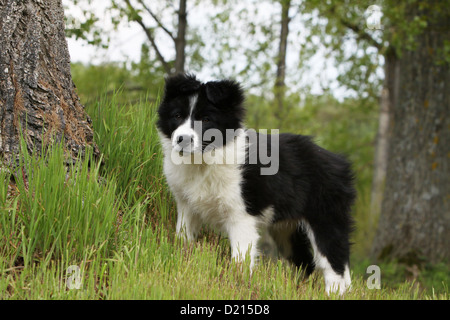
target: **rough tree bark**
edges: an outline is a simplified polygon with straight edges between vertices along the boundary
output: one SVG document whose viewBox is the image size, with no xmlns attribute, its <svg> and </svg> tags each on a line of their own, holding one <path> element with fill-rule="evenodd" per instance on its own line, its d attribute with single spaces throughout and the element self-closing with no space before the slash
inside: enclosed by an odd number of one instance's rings
<svg viewBox="0 0 450 320">
<path fill-rule="evenodd" d="M 392 113 L 392 131 L 389 144 L 389 156 L 384 195 L 378 229 L 374 241 L 372 254 L 379 259 L 394 258 L 412 264 L 420 262 L 421 257 L 432 262 L 450 259 L 450 210 L 449 191 L 450 119 L 448 115 L 450 110 L 450 71 L 449 64 L 439 58 L 448 35 L 448 17 L 441 11 L 417 12 L 418 8 L 412 8 L 409 18 L 422 14 L 429 16 L 428 24 L 424 32 L 416 37 L 416 50 L 403 50 L 397 61 L 398 67 L 398 93 Z"/>
<path fill-rule="evenodd" d="M 100 154 L 94 142 L 91 122 L 78 98 L 71 76 L 70 67 L 70 59 L 64 29 L 64 14 L 61 0 L 0 0 L 0 160 L 10 165 L 16 165 L 19 148 L 19 130 L 21 130 L 26 141 L 29 151 L 40 151 L 41 147 L 63 139 L 66 150 L 72 161 L 76 159 L 79 154 L 83 155 L 87 145 L 93 146 L 95 155 Z"/>
</svg>

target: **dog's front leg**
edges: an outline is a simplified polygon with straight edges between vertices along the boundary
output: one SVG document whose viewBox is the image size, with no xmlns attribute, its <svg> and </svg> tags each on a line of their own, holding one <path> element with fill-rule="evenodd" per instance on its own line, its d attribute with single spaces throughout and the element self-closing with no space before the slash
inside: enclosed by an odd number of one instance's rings
<svg viewBox="0 0 450 320">
<path fill-rule="evenodd" d="M 232 259 L 238 262 L 244 261 L 248 253 L 250 257 L 250 269 L 253 269 L 257 259 L 258 255 L 257 244 L 259 237 L 257 227 L 257 223 L 256 219 L 252 216 L 245 214 L 245 216 L 234 220 L 227 223 L 226 227 L 230 242 L 231 247 Z"/>
<path fill-rule="evenodd" d="M 189 208 L 185 203 L 181 201 L 177 201 L 178 212 L 176 229 L 176 233 L 178 237 L 188 241 L 192 241 L 196 239 L 201 226 L 199 219 Z"/>
</svg>

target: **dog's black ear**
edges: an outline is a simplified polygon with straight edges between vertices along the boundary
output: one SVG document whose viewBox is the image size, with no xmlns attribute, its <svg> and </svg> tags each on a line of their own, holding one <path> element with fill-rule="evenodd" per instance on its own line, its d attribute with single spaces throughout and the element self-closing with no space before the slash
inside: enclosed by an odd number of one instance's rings
<svg viewBox="0 0 450 320">
<path fill-rule="evenodd" d="M 196 91 L 200 88 L 201 84 L 196 78 L 194 74 L 178 74 L 173 76 L 166 78 L 165 91 L 165 98 L 171 98 L 192 93 Z"/>
<path fill-rule="evenodd" d="M 230 108 L 238 106 L 242 104 L 244 100 L 244 93 L 242 88 L 239 83 L 231 80 L 225 80 L 221 81 L 217 81 L 207 82 L 205 85 L 207 98 L 210 102 L 219 107 L 230 107 Z"/>
</svg>

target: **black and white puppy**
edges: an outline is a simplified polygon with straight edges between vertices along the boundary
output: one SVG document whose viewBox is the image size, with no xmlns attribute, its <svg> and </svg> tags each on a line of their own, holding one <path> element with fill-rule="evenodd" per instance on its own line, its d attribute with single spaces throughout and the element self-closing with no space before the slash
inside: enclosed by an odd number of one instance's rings
<svg viewBox="0 0 450 320">
<path fill-rule="evenodd" d="M 158 108 L 159 117 L 157 125 L 164 152 L 164 173 L 177 204 L 178 216 L 176 229 L 178 234 L 188 240 L 194 240 L 203 224 L 209 225 L 227 234 L 229 238 L 233 259 L 242 260 L 249 254 L 252 267 L 258 257 L 257 243 L 260 236 L 258 230 L 261 226 L 267 228 L 282 255 L 309 274 L 317 267 L 323 272 L 327 293 L 334 292 L 344 293 L 350 285 L 349 258 L 350 250 L 349 235 L 352 228 L 351 207 L 356 197 L 350 163 L 342 157 L 318 146 L 307 136 L 288 134 L 268 135 L 244 128 L 243 90 L 238 83 L 228 80 L 201 83 L 195 76 L 182 74 L 167 78 L 163 100 Z"/>
</svg>

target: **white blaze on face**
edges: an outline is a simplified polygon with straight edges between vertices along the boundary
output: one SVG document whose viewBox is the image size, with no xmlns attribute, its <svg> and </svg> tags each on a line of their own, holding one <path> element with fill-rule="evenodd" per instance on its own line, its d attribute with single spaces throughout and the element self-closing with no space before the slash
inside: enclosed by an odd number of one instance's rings
<svg viewBox="0 0 450 320">
<path fill-rule="evenodd" d="M 190 110 L 189 115 L 182 125 L 181 125 L 173 132 L 171 140 L 173 149 L 178 152 L 184 151 L 191 153 L 201 149 L 201 138 L 195 131 L 192 125 L 192 119 L 191 121 L 193 111 L 198 99 L 198 93 L 189 98 L 189 104 Z"/>
</svg>

